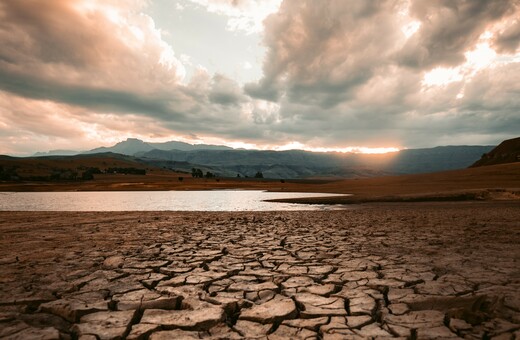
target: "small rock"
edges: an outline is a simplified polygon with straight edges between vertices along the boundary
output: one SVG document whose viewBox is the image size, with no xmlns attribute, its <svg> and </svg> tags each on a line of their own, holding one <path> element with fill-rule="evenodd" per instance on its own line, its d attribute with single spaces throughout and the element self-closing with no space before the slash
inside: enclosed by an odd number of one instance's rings
<svg viewBox="0 0 520 340">
<path fill-rule="evenodd" d="M 107 269 L 113 269 L 122 268 L 124 263 L 124 257 L 120 256 L 113 256 L 106 258 L 103 262 L 103 267 Z"/>
<path fill-rule="evenodd" d="M 450 329 L 454 332 L 462 331 L 466 331 L 472 329 L 472 325 L 463 320 L 454 318 L 451 318 L 449 321 L 449 325 Z"/>
</svg>

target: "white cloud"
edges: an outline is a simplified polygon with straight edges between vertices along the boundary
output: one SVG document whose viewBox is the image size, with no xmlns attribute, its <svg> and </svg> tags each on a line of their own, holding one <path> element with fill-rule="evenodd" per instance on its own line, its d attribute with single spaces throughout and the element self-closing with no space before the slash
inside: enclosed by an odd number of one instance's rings
<svg viewBox="0 0 520 340">
<path fill-rule="evenodd" d="M 277 11 L 282 0 L 189 0 L 206 8 L 210 12 L 215 13 L 229 17 L 227 27 L 229 30 L 236 31 L 240 31 L 251 34 L 252 33 L 258 33 L 263 31 L 263 22 L 266 17 Z"/>
<path fill-rule="evenodd" d="M 463 76 L 460 72 L 460 68 L 455 68 L 437 67 L 428 72 L 424 74 L 423 84 L 427 86 L 438 86 L 448 84 L 452 82 L 461 81 L 463 78 Z"/>
</svg>

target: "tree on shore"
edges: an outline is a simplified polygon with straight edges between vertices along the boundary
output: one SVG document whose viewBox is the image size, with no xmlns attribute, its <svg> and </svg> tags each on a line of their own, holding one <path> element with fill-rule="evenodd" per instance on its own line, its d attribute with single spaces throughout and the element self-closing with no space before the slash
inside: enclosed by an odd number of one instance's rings
<svg viewBox="0 0 520 340">
<path fill-rule="evenodd" d="M 263 173 L 259 171 L 255 174 L 255 176 L 253 177 L 258 178 L 264 178 Z"/>
<path fill-rule="evenodd" d="M 84 172 L 82 173 L 81 178 L 83 180 L 93 180 L 94 178 L 94 174 L 100 174 L 102 173 L 100 169 L 96 167 L 89 167 L 91 168 L 86 168 Z"/>
<path fill-rule="evenodd" d="M 197 178 L 203 178 L 204 176 L 204 175 L 201 169 L 196 168 L 192 168 L 192 177 Z"/>
</svg>

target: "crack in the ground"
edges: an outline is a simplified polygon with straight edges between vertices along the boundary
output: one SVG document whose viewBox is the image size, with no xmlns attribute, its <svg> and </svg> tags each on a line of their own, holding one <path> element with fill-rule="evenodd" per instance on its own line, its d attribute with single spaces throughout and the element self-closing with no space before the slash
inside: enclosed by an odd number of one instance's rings
<svg viewBox="0 0 520 340">
<path fill-rule="evenodd" d="M 119 336 L 125 338 L 134 330 L 142 329 L 144 339 L 152 332 L 176 330 L 179 336 L 184 332 L 201 331 L 200 336 L 231 337 L 248 337 L 258 332 L 268 335 L 292 334 L 303 338 L 312 334 L 319 339 L 328 337 L 326 326 L 334 320 L 335 329 L 365 337 L 387 336 L 403 336 L 414 339 L 424 336 L 424 330 L 464 336 L 475 335 L 492 337 L 517 331 L 520 327 L 515 325 L 520 309 L 513 301 L 515 280 L 508 276 L 512 269 L 511 255 L 499 249 L 478 248 L 480 252 L 468 252 L 464 247 L 464 256 L 478 257 L 465 263 L 486 263 L 486 270 L 494 274 L 458 271 L 457 248 L 453 252 L 454 259 L 434 255 L 441 243 L 454 248 L 456 238 L 436 233 L 434 245 L 424 234 L 402 227 L 412 218 L 407 211 L 391 212 L 392 216 L 400 213 L 404 218 L 388 220 L 400 223 L 393 232 L 382 232 L 379 223 L 362 223 L 364 215 L 353 221 L 339 214 L 331 215 L 344 223 L 322 223 L 330 216 L 324 215 L 310 223 L 300 223 L 294 218 L 275 219 L 265 212 L 260 219 L 252 215 L 230 219 L 214 219 L 212 213 L 206 222 L 181 214 L 183 227 L 175 227 L 176 215 L 168 215 L 170 226 L 166 227 L 164 218 L 145 223 L 146 228 L 153 229 L 153 223 L 162 223 L 161 233 L 156 241 L 146 229 L 142 238 L 117 243 L 125 249 L 115 251 L 103 245 L 103 240 L 95 239 L 96 248 L 63 258 L 53 265 L 74 268 L 82 255 L 91 266 L 80 272 L 59 276 L 60 284 L 51 289 L 47 299 L 20 299 L 15 302 L 0 301 L 0 328 L 18 319 L 17 314 L 38 315 L 44 310 L 59 317 L 74 315 L 81 316 L 99 313 L 107 313 L 117 319 L 124 307 L 124 298 L 142 294 L 134 315 Z M 198 323 L 182 324 L 184 319 L 168 320 L 167 325 L 142 324 L 143 316 L 168 310 L 183 311 L 183 316 L 200 318 L 201 329 Z M 51 279 L 46 272 L 41 278 L 30 277 L 19 290 L 7 280 L 3 282 L 13 288 L 13 295 L 31 293 Z M 123 266 L 116 268 L 100 268 L 102 261 L 115 254 L 124 255 Z M 294 303 L 292 307 L 261 307 L 287 297 Z M 167 294 L 185 288 L 186 305 Z M 27 271 L 36 271 L 47 263 L 33 264 L 23 267 Z M 16 268 L 21 262 L 6 260 L 3 268 Z M 485 261 L 495 252 L 501 253 L 492 264 Z M 141 309 L 153 305 L 162 307 L 152 313 Z M 407 249 L 399 238 L 404 233 L 410 242 Z M 326 322 L 312 323 L 312 319 L 327 316 Z M 81 296 L 87 302 L 76 304 L 74 296 Z M 296 215 L 311 220 L 313 215 L 301 213 Z M 377 247 L 383 237 L 388 247 Z M 284 321 L 293 318 L 298 322 L 285 325 Z M 226 327 L 212 330 L 209 325 L 222 325 Z M 105 226 L 100 224 L 98 233 L 106 232 Z M 378 229 L 367 233 L 360 227 Z M 106 305 L 96 305 L 98 296 Z M 448 235 L 457 229 L 443 230 Z M 488 292 L 485 297 L 476 297 L 482 292 Z M 120 233 L 117 238 L 133 236 Z M 165 308 L 162 300 L 172 302 Z M 335 303 L 341 296 L 340 309 Z M 420 219 L 422 224 L 428 225 L 428 220 Z M 393 229 L 392 224 L 387 224 L 385 228 Z M 337 226 L 348 228 L 348 233 Z M 108 294 L 98 294 L 104 289 Z M 219 319 L 220 309 L 224 316 Z M 74 338 L 80 333 L 71 333 Z"/>
</svg>

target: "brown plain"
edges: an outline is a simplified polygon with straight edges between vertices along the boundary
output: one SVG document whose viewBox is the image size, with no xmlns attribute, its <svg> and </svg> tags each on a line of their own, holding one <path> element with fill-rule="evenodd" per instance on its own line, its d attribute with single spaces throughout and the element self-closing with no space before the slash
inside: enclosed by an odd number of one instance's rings
<svg viewBox="0 0 520 340">
<path fill-rule="evenodd" d="M 290 200 L 307 203 L 357 203 L 379 201 L 461 200 L 482 199 L 518 199 L 520 195 L 520 162 L 433 173 L 340 180 L 323 179 L 307 180 L 284 180 L 241 178 L 200 179 L 191 177 L 191 174 L 175 172 L 134 162 L 101 157 L 97 158 L 70 160 L 34 159 L 17 159 L 16 163 L 20 166 L 21 171 L 32 171 L 32 175 L 46 171 L 53 167 L 58 168 L 66 165 L 73 169 L 82 166 L 100 167 L 104 166 L 133 167 L 147 169 L 147 175 L 99 174 L 92 181 L 44 182 L 29 181 L 9 182 L 0 182 L 0 191 L 112 191 L 141 190 L 157 191 L 164 190 L 203 190 L 226 189 L 250 189 L 286 192 L 306 192 L 352 194 L 352 196 Z M 8 162 L 2 160 L 2 165 L 9 166 Z"/>
</svg>

